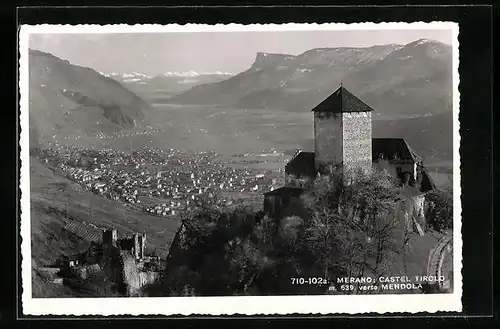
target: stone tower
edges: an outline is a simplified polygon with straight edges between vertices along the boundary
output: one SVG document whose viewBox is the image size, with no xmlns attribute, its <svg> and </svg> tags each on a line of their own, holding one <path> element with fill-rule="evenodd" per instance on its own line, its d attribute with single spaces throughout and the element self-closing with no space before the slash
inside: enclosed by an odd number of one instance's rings
<svg viewBox="0 0 500 329">
<path fill-rule="evenodd" d="M 146 234 L 147 233 L 140 234 L 136 233 L 133 235 L 134 243 L 134 249 L 133 247 L 134 255 L 136 260 L 140 260 L 144 258 L 145 254 Z"/>
<path fill-rule="evenodd" d="M 350 172 L 359 168 L 366 172 L 371 171 L 372 163 L 372 123 L 371 112 L 374 110 L 341 85 L 341 87 L 312 110 L 314 113 L 314 130 L 315 166 L 319 173 L 325 174 L 337 168 L 343 168 L 344 172 Z"/>
<path fill-rule="evenodd" d="M 103 237 L 102 235 L 103 245 L 106 246 L 107 248 L 116 247 L 117 247 L 117 230 L 115 229 L 111 229 L 109 230 L 103 230 Z"/>
</svg>

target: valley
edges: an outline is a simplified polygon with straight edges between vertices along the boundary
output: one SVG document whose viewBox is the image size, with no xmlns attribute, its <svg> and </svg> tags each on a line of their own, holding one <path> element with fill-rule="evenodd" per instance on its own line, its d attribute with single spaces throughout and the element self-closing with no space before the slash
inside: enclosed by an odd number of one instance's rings
<svg viewBox="0 0 500 329">
<path fill-rule="evenodd" d="M 30 147 L 33 151 L 30 161 L 33 290 L 36 297 L 72 296 L 75 292 L 46 278 L 40 269 L 52 265 L 59 256 L 85 250 L 91 241 L 63 229 L 69 221 L 90 224 L 100 228 L 117 228 L 123 233 L 146 232 L 148 237 L 147 248 L 164 258 L 180 224 L 180 215 L 191 210 L 201 195 L 218 194 L 221 204 L 227 206 L 250 200 L 257 211 L 262 205 L 263 193 L 283 185 L 283 168 L 298 149 L 313 151 L 313 118 L 311 108 L 336 89 L 341 81 L 374 108 L 373 137 L 404 138 L 423 160 L 439 189 L 452 187 L 452 136 L 451 86 L 448 45 L 419 41 L 406 45 L 387 45 L 360 49 L 348 48 L 313 49 L 299 55 L 259 53 L 250 69 L 236 75 L 226 74 L 165 74 L 151 77 L 138 73 L 134 76 L 102 74 L 92 69 L 76 66 L 49 54 L 36 51 L 30 51 Z M 77 294 L 98 296 L 101 288 L 97 285 Z M 84 166 L 79 162 L 83 155 L 92 160 Z"/>
<path fill-rule="evenodd" d="M 53 137 L 50 142 L 68 145 L 91 146 L 99 148 L 111 148 L 123 151 L 136 149 L 145 146 L 162 149 L 172 148 L 187 151 L 216 151 L 224 161 L 232 162 L 236 166 L 244 166 L 236 155 L 250 153 L 264 153 L 275 150 L 280 153 L 286 153 L 287 157 L 259 157 L 246 160 L 267 160 L 265 164 L 257 162 L 252 165 L 265 169 L 280 169 L 290 156 L 298 149 L 313 151 L 312 115 L 310 111 L 298 112 L 289 112 L 279 109 L 242 109 L 213 106 L 165 104 L 153 104 L 145 123 L 149 129 L 140 129 L 107 134 L 76 134 Z M 397 120 L 373 120 L 373 133 L 375 138 L 386 137 L 401 137 L 406 139 L 410 145 L 424 160 L 430 172 L 451 173 L 452 161 L 452 120 L 451 113 L 421 117 L 405 118 Z"/>
</svg>

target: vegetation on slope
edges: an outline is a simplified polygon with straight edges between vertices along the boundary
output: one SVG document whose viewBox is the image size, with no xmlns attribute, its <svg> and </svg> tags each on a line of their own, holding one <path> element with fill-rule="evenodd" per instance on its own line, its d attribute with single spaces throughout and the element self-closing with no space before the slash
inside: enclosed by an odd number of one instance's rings
<svg viewBox="0 0 500 329">
<path fill-rule="evenodd" d="M 120 233 L 146 232 L 148 237 L 148 244 L 155 249 L 159 256 L 164 257 L 179 225 L 177 221 L 165 219 L 147 215 L 142 212 L 126 207 L 121 207 L 115 202 L 107 200 L 88 191 L 82 190 L 79 185 L 62 176 L 52 166 L 43 164 L 35 157 L 30 157 L 31 211 L 31 244 L 33 268 L 33 291 L 34 297 L 83 296 L 91 297 L 102 296 L 102 292 L 111 291 L 102 286 L 102 280 L 94 277 L 93 282 L 85 282 L 73 281 L 71 287 L 55 284 L 41 275 L 40 268 L 54 265 L 58 257 L 62 255 L 71 255 L 87 250 L 91 242 L 63 230 L 67 220 L 90 223 L 99 227 L 110 227 L 117 228 Z"/>
<path fill-rule="evenodd" d="M 312 190 L 303 197 L 303 213 L 299 216 L 293 215 L 277 220 L 243 207 L 233 210 L 216 209 L 208 205 L 184 218 L 170 250 L 165 271 L 157 284 L 149 287 L 147 294 L 151 296 L 180 296 L 319 294 L 327 293 L 329 284 L 337 285 L 337 278 L 345 276 L 355 277 L 371 275 L 376 277 L 391 274 L 392 255 L 402 254 L 409 240 L 406 225 L 400 218 L 388 215 L 395 210 L 395 200 L 403 197 L 389 178 L 381 174 L 360 178 L 356 183 L 346 186 L 340 185 L 336 176 L 319 179 Z M 292 278 L 317 278 L 318 284 L 301 285 L 292 283 Z M 296 210 L 290 212 L 299 214 Z"/>
<path fill-rule="evenodd" d="M 102 131 L 106 132 L 132 128 L 141 125 L 150 105 L 116 81 L 106 77 L 89 68 L 73 65 L 50 54 L 30 49 L 29 56 L 29 98 L 30 126 L 41 139 L 46 139 L 58 134 L 69 134 Z"/>
</svg>

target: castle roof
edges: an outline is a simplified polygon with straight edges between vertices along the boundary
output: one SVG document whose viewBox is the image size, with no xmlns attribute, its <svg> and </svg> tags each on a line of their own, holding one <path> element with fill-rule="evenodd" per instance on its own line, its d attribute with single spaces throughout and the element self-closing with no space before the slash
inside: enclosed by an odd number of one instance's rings
<svg viewBox="0 0 500 329">
<path fill-rule="evenodd" d="M 420 160 L 420 158 L 411 148 L 404 139 L 400 138 L 372 138 L 372 152 L 373 160 L 377 160 L 382 158 L 391 161 L 409 161 L 416 162 Z"/>
<path fill-rule="evenodd" d="M 298 176 L 305 175 L 314 177 L 316 175 L 315 162 L 315 152 L 306 152 L 299 150 L 285 166 L 285 173 Z"/>
<path fill-rule="evenodd" d="M 304 191 L 304 189 L 300 187 L 283 186 L 277 189 L 264 193 L 265 196 L 276 195 L 287 195 L 295 197 L 299 197 Z"/>
<path fill-rule="evenodd" d="M 331 112 L 335 113 L 350 112 L 366 112 L 373 111 L 373 109 L 353 94 L 346 89 L 345 87 L 341 86 L 341 87 L 315 107 L 311 111 L 318 112 Z"/>
</svg>

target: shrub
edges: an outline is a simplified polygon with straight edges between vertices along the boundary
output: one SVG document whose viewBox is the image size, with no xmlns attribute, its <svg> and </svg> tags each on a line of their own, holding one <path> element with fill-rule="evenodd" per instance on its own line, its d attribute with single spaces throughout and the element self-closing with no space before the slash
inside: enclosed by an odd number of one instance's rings
<svg viewBox="0 0 500 329">
<path fill-rule="evenodd" d="M 427 222 L 428 226 L 437 231 L 441 231 L 453 228 L 453 197 L 451 191 L 438 190 L 436 189 L 426 194 L 426 210 L 425 208 Z"/>
</svg>

